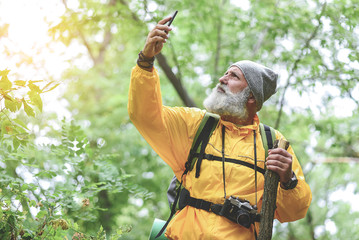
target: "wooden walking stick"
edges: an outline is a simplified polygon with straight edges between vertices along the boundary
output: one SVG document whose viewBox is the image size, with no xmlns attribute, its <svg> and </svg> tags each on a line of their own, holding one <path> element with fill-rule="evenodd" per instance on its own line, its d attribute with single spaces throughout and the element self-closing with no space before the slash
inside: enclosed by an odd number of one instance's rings
<svg viewBox="0 0 359 240">
<path fill-rule="evenodd" d="M 276 207 L 277 189 L 278 191 L 279 175 L 272 171 L 267 169 L 265 173 L 264 191 L 263 196 L 263 202 L 260 215 L 261 215 L 260 222 L 260 227 L 258 240 L 270 240 L 272 236 L 272 232 L 273 224 L 274 214 Z M 287 150 L 289 146 L 289 142 L 283 139 L 279 139 L 281 140 L 276 140 L 274 144 L 274 148 L 282 148 Z"/>
</svg>

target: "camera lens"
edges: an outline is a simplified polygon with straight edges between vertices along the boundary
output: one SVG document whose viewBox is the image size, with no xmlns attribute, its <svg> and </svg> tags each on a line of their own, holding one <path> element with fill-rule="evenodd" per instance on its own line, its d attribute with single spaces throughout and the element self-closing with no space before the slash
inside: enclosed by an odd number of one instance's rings
<svg viewBox="0 0 359 240">
<path fill-rule="evenodd" d="M 242 213 L 244 212 L 240 213 L 239 213 L 237 217 L 237 223 L 247 228 L 251 227 L 250 226 L 250 215 L 249 217 L 248 213 Z"/>
</svg>

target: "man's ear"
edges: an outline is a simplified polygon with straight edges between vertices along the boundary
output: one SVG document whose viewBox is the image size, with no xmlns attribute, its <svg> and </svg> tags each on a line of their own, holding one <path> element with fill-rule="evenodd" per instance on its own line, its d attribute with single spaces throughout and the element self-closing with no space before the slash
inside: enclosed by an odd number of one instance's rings
<svg viewBox="0 0 359 240">
<path fill-rule="evenodd" d="M 248 99 L 248 103 L 251 103 L 249 104 L 254 103 L 256 102 L 256 101 L 254 96 L 252 92 L 251 92 Z"/>
</svg>

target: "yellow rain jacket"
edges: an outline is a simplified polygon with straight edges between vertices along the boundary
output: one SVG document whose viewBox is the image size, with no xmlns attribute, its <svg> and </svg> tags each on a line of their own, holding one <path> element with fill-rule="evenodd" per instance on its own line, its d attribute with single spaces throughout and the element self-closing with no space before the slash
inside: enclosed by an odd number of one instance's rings
<svg viewBox="0 0 359 240">
<path fill-rule="evenodd" d="M 174 107 L 163 106 L 161 97 L 159 76 L 155 68 L 151 73 L 136 66 L 132 71 L 129 95 L 128 110 L 130 118 L 138 130 L 150 145 L 173 170 L 179 180 L 185 169 L 185 163 L 195 134 L 205 112 L 196 108 Z M 204 239 L 227 240 L 254 239 L 254 226 L 248 229 L 223 217 L 207 211 L 188 206 L 177 212 L 169 224 L 165 236 L 170 239 L 182 239 L 187 240 Z M 253 130 L 256 130 L 256 139 L 258 166 L 264 168 L 265 153 L 259 131 L 259 120 L 256 115 L 252 125 L 239 127 L 232 123 L 221 120 L 212 135 L 206 148 L 205 153 L 221 157 L 222 143 L 222 126 L 225 125 L 225 157 L 242 160 L 254 164 L 254 141 Z M 292 168 L 298 179 L 298 184 L 294 189 L 285 190 L 278 186 L 277 207 L 275 214 L 275 218 L 282 222 L 294 221 L 305 217 L 306 213 L 311 201 L 311 190 L 305 181 L 301 167 L 291 147 L 287 150 L 293 157 Z M 224 191 L 222 161 L 209 161 L 204 159 L 201 166 L 199 178 L 195 178 L 195 168 L 183 177 L 185 188 L 189 190 L 191 196 L 197 198 L 206 200 L 216 204 L 224 204 Z M 250 201 L 251 205 L 255 205 L 255 179 L 254 170 L 242 165 L 226 162 L 225 167 L 226 191 L 228 197 L 232 195 Z M 261 208 L 264 182 L 264 176 L 258 172 L 257 179 L 258 212 Z M 283 138 L 280 132 L 276 131 L 276 138 Z M 259 223 L 256 223 L 257 233 L 259 232 Z"/>
</svg>

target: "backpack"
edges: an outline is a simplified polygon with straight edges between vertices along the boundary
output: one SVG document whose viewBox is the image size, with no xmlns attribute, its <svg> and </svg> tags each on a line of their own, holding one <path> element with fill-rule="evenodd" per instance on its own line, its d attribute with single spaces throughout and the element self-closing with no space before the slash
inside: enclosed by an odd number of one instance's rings
<svg viewBox="0 0 359 240">
<path fill-rule="evenodd" d="M 203 118 L 195 135 L 186 164 L 190 164 L 190 172 L 193 168 L 197 161 L 198 161 L 196 172 L 196 177 L 199 177 L 199 173 L 200 163 L 205 156 L 204 151 L 213 132 L 217 126 L 220 119 L 219 115 L 207 112 L 206 112 Z M 275 140 L 275 131 L 273 128 L 261 123 L 260 124 L 260 133 L 264 149 L 265 149 L 265 159 L 268 155 L 268 149 L 273 149 L 273 143 Z M 177 194 L 183 187 L 182 185 L 180 188 L 180 181 L 174 176 L 171 181 L 167 191 L 168 202 L 171 209 Z M 254 166 L 251 164 L 237 160 L 236 163 L 249 167 L 254 169 Z M 266 173 L 264 169 L 260 168 L 256 170 L 263 174 Z M 181 209 L 178 204 L 179 202 L 178 200 L 175 209 L 176 211 Z"/>
<path fill-rule="evenodd" d="M 188 171 L 192 171 L 196 163 L 196 178 L 198 178 L 200 174 L 200 169 L 201 163 L 204 158 L 211 160 L 221 160 L 221 158 L 214 156 L 205 154 L 205 149 L 213 132 L 217 126 L 220 119 L 219 115 L 207 112 L 206 112 L 198 128 L 193 141 L 188 157 L 187 161 L 185 164 L 185 170 L 182 176 L 188 173 Z M 176 211 L 182 209 L 182 206 L 179 206 L 180 191 L 184 188 L 181 181 L 179 181 L 175 175 L 172 179 L 167 192 L 167 196 L 171 211 L 171 214 L 167 222 L 162 221 L 153 225 L 152 229 L 163 227 L 154 238 L 149 237 L 152 239 L 164 237 L 163 234 L 169 222 L 173 216 Z M 265 159 L 268 155 L 268 149 L 273 149 L 273 143 L 276 137 L 274 129 L 264 124 L 260 123 L 260 133 L 264 149 L 265 149 Z M 264 175 L 265 170 L 254 165 L 240 160 L 229 159 L 237 163 L 256 170 Z"/>
</svg>

